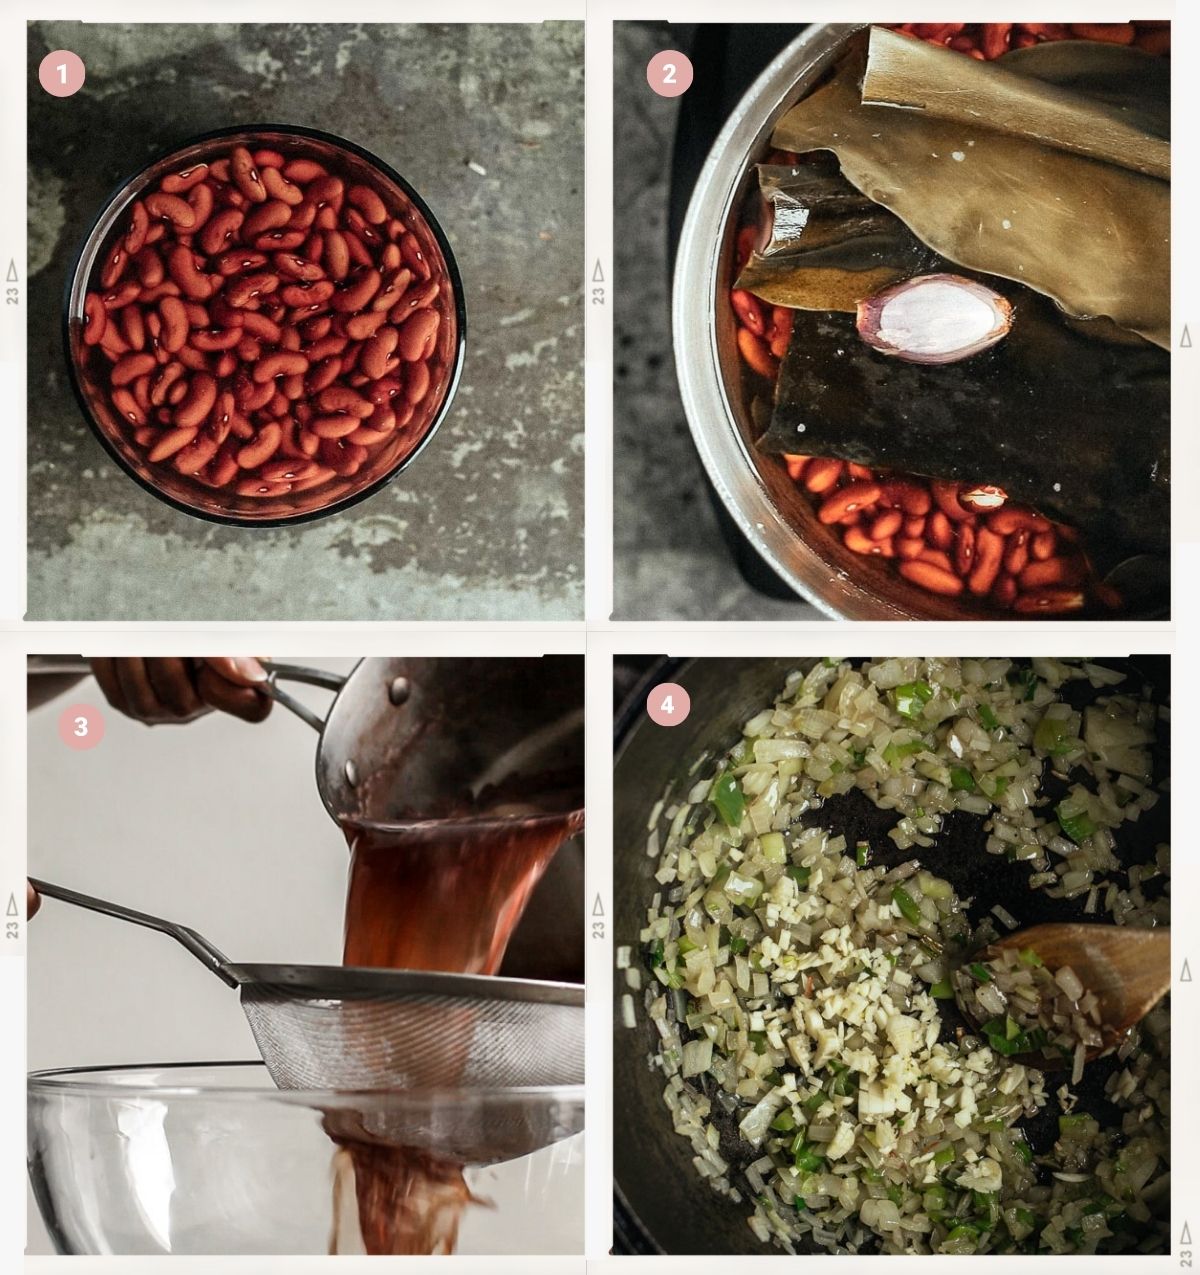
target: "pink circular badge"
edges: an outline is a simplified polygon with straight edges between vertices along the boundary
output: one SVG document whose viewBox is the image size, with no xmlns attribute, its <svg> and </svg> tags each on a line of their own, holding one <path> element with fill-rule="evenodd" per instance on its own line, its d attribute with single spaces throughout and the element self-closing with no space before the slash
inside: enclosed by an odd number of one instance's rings
<svg viewBox="0 0 1200 1275">
<path fill-rule="evenodd" d="M 646 73 L 647 81 L 651 89 L 660 96 L 671 98 L 682 95 L 693 83 L 693 67 L 689 58 L 683 53 L 673 50 L 665 50 L 655 55 L 648 63 Z"/>
<path fill-rule="evenodd" d="M 678 725 L 686 720 L 690 712 L 690 696 L 682 686 L 674 683 L 663 683 L 654 687 L 648 694 L 646 704 L 647 712 L 652 721 L 661 726 L 670 727 Z"/>
<path fill-rule="evenodd" d="M 99 709 L 92 705 L 84 703 L 77 703 L 69 706 L 60 713 L 58 720 L 58 729 L 60 737 L 67 747 L 79 751 L 90 749 L 98 745 L 104 737 L 105 725 L 103 716 Z"/>
<path fill-rule="evenodd" d="M 56 97 L 68 97 L 77 92 L 85 83 L 86 71 L 82 59 L 76 54 L 67 50 L 57 50 L 45 55 L 39 66 L 39 82 L 45 91 Z"/>
</svg>

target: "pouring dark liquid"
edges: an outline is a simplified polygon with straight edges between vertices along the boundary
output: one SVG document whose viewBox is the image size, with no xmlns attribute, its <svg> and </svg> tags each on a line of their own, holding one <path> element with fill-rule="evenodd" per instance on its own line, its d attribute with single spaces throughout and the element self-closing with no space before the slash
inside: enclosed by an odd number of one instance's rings
<svg viewBox="0 0 1200 1275">
<path fill-rule="evenodd" d="M 385 823 L 342 821 L 352 855 L 345 916 L 344 965 L 420 969 L 465 973 L 495 974 L 532 891 L 558 848 L 583 828 L 581 776 L 544 774 L 531 778 L 511 778 L 473 798 L 443 803 L 442 809 Z M 464 1178 L 464 1165 L 421 1149 L 346 1137 L 342 1132 L 335 1172 L 342 1186 L 335 1198 L 340 1201 L 346 1178 L 353 1175 L 358 1231 L 366 1253 L 391 1255 L 453 1253 L 463 1210 L 475 1200 Z M 334 1251 L 349 1220 L 336 1209 Z"/>
<path fill-rule="evenodd" d="M 402 826 L 345 827 L 352 851 L 343 960 L 346 965 L 495 974 L 532 891 L 560 844 L 582 828 L 582 812 L 459 821 L 428 821 Z"/>
</svg>

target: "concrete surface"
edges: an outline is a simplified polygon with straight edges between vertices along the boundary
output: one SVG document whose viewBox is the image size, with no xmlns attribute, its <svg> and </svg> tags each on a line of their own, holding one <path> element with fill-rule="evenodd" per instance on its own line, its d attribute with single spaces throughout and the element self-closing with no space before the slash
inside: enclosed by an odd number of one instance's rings
<svg viewBox="0 0 1200 1275">
<path fill-rule="evenodd" d="M 583 340 L 580 286 L 583 236 L 582 25 L 153 25 L 38 22 L 29 26 L 29 465 L 28 618 L 38 620 L 567 620 L 583 618 Z M 294 122 L 345 135 L 387 160 L 424 194 L 451 239 L 468 294 L 468 357 L 456 404 L 428 451 L 395 484 L 347 513 L 304 527 L 265 531 L 219 527 L 176 512 L 145 493 L 107 458 L 85 424 L 68 384 L 60 338 L 61 296 L 76 246 L 109 191 L 156 152 L 199 132 L 256 120 Z M 47 50 L 77 51 L 88 69 L 83 90 L 55 100 L 38 87 L 37 66 Z"/>
<path fill-rule="evenodd" d="M 614 379 L 614 618 L 630 620 L 820 620 L 822 616 L 801 599 L 780 601 L 765 596 L 746 584 L 721 536 L 679 396 L 672 355 L 667 247 L 667 209 L 672 147 L 677 114 L 688 98 L 662 99 L 648 90 L 644 67 L 654 53 L 675 46 L 669 24 L 620 22 L 614 24 Z"/>
</svg>

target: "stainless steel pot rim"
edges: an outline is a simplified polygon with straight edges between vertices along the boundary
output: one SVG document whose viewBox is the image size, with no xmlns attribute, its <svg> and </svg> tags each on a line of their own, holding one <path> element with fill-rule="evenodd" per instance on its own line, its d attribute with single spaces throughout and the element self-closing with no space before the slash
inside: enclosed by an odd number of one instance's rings
<svg viewBox="0 0 1200 1275">
<path fill-rule="evenodd" d="M 694 442 L 710 479 L 733 521 L 777 575 L 831 619 L 844 618 L 832 603 L 799 584 L 786 564 L 787 548 L 797 535 L 767 494 L 739 432 L 720 369 L 715 309 L 719 238 L 731 214 L 737 188 L 765 121 L 772 119 L 796 86 L 798 58 L 811 64 L 829 54 L 862 23 L 812 25 L 785 48 L 752 85 L 718 135 L 697 180 L 679 241 L 673 290 L 673 334 L 681 395 Z"/>
<path fill-rule="evenodd" d="M 532 1086 L 459 1088 L 450 1087 L 397 1090 L 280 1090 L 271 1083 L 264 1063 L 259 1058 L 178 1062 L 101 1064 L 32 1071 L 26 1076 L 30 1096 L 129 1098 L 249 1102 L 276 1101 L 291 1105 L 339 1108 L 383 1107 L 389 1109 L 443 1107 L 454 1104 L 500 1105 L 511 1107 L 514 1103 L 533 1106 L 551 1101 L 582 1106 L 585 1096 L 584 1084 Z M 103 1081 L 95 1078 L 106 1075 L 133 1076 L 140 1072 L 172 1073 L 199 1069 L 212 1070 L 254 1068 L 264 1076 L 264 1085 L 166 1083 Z"/>
</svg>

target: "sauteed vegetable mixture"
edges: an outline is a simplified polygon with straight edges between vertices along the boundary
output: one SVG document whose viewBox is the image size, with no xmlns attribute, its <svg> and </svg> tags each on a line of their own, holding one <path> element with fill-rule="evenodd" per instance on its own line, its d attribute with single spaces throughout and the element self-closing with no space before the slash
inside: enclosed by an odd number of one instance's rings
<svg viewBox="0 0 1200 1275">
<path fill-rule="evenodd" d="M 694 760 L 686 796 L 653 811 L 649 844 L 661 888 L 648 908 L 640 962 L 629 948 L 618 953 L 629 987 L 624 1020 L 633 1025 L 637 993 L 660 1038 L 651 1064 L 661 1069 L 675 1131 L 692 1142 L 696 1172 L 717 1191 L 744 1202 L 753 1232 L 789 1251 L 969 1254 L 991 1252 L 1113 1253 L 1166 1251 L 1169 1171 L 1169 1009 L 1161 1004 L 1118 1046 L 1103 1081 L 1089 1089 L 1082 1064 L 1042 1073 L 1015 1060 L 1033 1024 L 999 1013 L 975 1030 L 954 1009 L 954 980 L 994 986 L 995 972 L 978 960 L 980 948 L 1020 924 L 994 897 L 966 897 L 921 864 L 959 811 L 982 824 L 978 861 L 1002 855 L 1062 918 L 1146 927 L 1169 923 L 1169 851 L 1127 828 L 1153 807 L 1167 782 L 1155 773 L 1167 711 L 1122 673 L 1082 661 L 983 659 L 829 660 L 792 676 L 725 755 Z M 888 846 L 848 841 L 822 807 L 852 792 L 892 815 Z M 1071 708 L 1070 684 L 1082 680 L 1093 688 L 1085 709 Z M 1069 979 L 1053 985 L 1079 1007 L 1089 995 Z M 1087 1032 L 1087 1010 L 1064 1019 L 1063 1031 Z M 1003 987 L 1042 986 L 1005 970 Z"/>
</svg>

